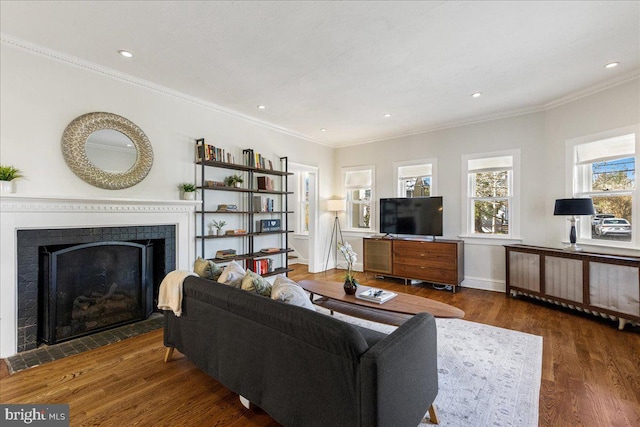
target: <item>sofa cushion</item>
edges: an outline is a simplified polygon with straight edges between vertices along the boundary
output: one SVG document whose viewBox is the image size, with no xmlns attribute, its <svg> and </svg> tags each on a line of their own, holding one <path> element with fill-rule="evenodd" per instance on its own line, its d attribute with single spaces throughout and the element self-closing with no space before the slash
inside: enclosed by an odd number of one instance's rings
<svg viewBox="0 0 640 427">
<path fill-rule="evenodd" d="M 248 270 L 242 280 L 241 285 L 241 289 L 248 291 L 257 293 L 260 295 L 269 297 L 271 296 L 272 286 L 267 280 L 258 274 L 250 270 Z"/>
<path fill-rule="evenodd" d="M 198 256 L 194 263 L 194 272 L 199 276 L 207 279 L 216 280 L 218 279 L 222 272 L 222 268 L 216 265 L 213 261 L 204 259 Z"/>
<path fill-rule="evenodd" d="M 244 269 L 240 265 L 234 261 L 231 261 L 225 268 L 218 279 L 218 283 L 220 283 L 232 286 L 236 288 L 240 288 L 242 284 L 242 281 L 246 273 Z"/>
<path fill-rule="evenodd" d="M 278 275 L 275 280 L 271 292 L 271 298 L 285 303 L 302 307 L 316 311 L 315 307 L 304 289 L 294 281 L 283 275 Z"/>
</svg>

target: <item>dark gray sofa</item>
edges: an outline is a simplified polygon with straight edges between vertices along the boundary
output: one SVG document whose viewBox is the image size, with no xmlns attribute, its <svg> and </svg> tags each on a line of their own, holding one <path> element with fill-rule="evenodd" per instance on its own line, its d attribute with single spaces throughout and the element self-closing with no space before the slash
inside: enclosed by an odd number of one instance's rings
<svg viewBox="0 0 640 427">
<path fill-rule="evenodd" d="M 264 410 L 284 426 L 417 426 L 427 411 L 431 412 L 438 390 L 436 347 L 436 325 L 433 317 L 425 312 L 414 316 L 389 335 L 346 323 L 322 313 L 272 300 L 266 297 L 197 277 L 191 276 L 184 281 L 181 318 L 168 311 L 164 313 L 164 343 L 168 348 L 166 361 L 175 347 L 202 370 L 230 389 Z"/>
</svg>

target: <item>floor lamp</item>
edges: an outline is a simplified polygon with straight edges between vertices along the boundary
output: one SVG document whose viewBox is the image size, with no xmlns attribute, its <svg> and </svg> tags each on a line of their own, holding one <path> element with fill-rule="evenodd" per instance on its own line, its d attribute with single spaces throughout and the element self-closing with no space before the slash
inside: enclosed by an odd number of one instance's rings
<svg viewBox="0 0 640 427">
<path fill-rule="evenodd" d="M 331 235 L 330 240 L 329 248 L 325 264 L 325 275 L 328 268 L 328 264 L 332 249 L 334 250 L 334 257 L 335 267 L 337 267 L 337 247 L 338 243 L 343 242 L 343 238 L 340 224 L 338 214 L 340 212 L 346 211 L 346 201 L 341 199 L 332 199 L 327 201 L 327 211 L 333 211 L 335 217 Z M 335 246 L 334 243 L 334 237 L 335 239 Z"/>
</svg>

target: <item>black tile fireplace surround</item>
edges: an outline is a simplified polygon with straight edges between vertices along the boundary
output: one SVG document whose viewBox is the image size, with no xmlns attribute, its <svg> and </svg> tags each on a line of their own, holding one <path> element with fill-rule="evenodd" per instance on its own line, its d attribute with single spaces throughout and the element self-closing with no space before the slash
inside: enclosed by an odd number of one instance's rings
<svg viewBox="0 0 640 427">
<path fill-rule="evenodd" d="M 158 225 L 151 226 L 104 227 L 86 228 L 50 229 L 17 230 L 17 285 L 18 307 L 17 332 L 17 352 L 21 352 L 34 349 L 38 346 L 39 274 L 39 251 L 41 247 L 60 245 L 119 241 L 124 242 L 150 240 L 164 242 L 164 253 L 157 255 L 157 260 L 164 260 L 164 266 L 156 266 L 158 273 L 154 279 L 156 288 L 166 273 L 175 269 L 176 263 L 176 225 Z"/>
</svg>

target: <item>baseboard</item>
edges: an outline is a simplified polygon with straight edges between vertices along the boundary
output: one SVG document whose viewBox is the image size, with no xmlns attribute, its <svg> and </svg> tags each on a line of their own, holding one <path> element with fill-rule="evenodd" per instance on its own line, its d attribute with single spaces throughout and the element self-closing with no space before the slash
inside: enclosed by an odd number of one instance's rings
<svg viewBox="0 0 640 427">
<path fill-rule="evenodd" d="M 492 291 L 504 293 L 506 292 L 506 282 L 502 280 L 493 280 L 482 278 L 470 277 L 466 277 L 462 283 L 462 287 L 474 289 Z"/>
</svg>

